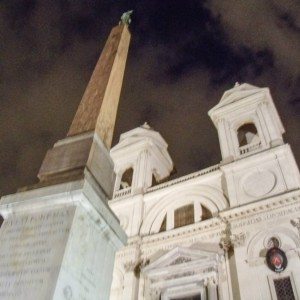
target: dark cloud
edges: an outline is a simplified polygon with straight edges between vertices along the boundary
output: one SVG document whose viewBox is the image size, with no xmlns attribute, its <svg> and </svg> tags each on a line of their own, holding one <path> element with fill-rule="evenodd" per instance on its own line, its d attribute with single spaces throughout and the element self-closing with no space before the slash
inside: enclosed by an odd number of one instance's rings
<svg viewBox="0 0 300 300">
<path fill-rule="evenodd" d="M 186 1 L 168 0 L 137 1 L 79 0 L 72 1 L 48 0 L 5 0 L 0 2 L 0 34 L 2 43 L 0 47 L 0 171 L 0 194 L 14 192 L 17 187 L 34 182 L 43 157 L 55 141 L 65 136 L 94 66 L 111 28 L 116 24 L 122 12 L 129 9 L 135 10 L 131 27 L 132 39 L 116 127 L 114 144 L 122 132 L 140 125 L 146 121 L 163 135 L 167 142 L 179 176 L 218 163 L 220 156 L 217 133 L 207 115 L 207 111 L 218 102 L 223 92 L 233 85 L 235 81 L 247 82 L 261 86 L 269 86 L 286 129 L 286 140 L 291 143 L 298 160 L 300 142 L 298 133 L 300 122 L 299 113 L 300 43 L 300 5 L 298 0 L 265 0 L 243 1 L 190 0 Z"/>
</svg>

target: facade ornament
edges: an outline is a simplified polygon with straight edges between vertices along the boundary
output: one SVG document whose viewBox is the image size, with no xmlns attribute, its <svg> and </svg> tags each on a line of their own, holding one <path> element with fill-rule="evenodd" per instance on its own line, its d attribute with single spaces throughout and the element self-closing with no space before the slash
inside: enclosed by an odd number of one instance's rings
<svg viewBox="0 0 300 300">
<path fill-rule="evenodd" d="M 246 238 L 246 234 L 243 232 L 241 232 L 237 234 L 233 234 L 232 239 L 232 243 L 233 243 L 235 247 L 240 247 L 245 245 Z"/>
<path fill-rule="evenodd" d="M 220 244 L 221 248 L 225 250 L 227 252 L 233 248 L 233 244 L 231 238 L 231 225 L 228 221 L 222 220 L 226 225 L 225 229 L 222 232 L 221 230 L 221 235 Z"/>
<path fill-rule="evenodd" d="M 290 221 L 293 226 L 297 228 L 296 229 L 298 230 L 299 237 L 300 235 L 300 217 L 293 219 Z"/>
<path fill-rule="evenodd" d="M 217 278 L 214 276 L 212 276 L 208 278 L 208 284 L 210 285 L 214 285 L 214 287 L 217 283 Z"/>
<path fill-rule="evenodd" d="M 274 247 L 278 248 L 281 247 L 281 241 L 279 237 L 277 236 L 273 236 L 269 238 L 268 238 L 264 244 L 266 249 L 270 249 Z"/>
<path fill-rule="evenodd" d="M 150 262 L 150 260 L 149 259 L 146 259 L 142 260 L 138 261 L 138 262 L 135 266 L 133 270 L 134 273 L 137 278 L 141 277 L 140 276 L 140 274 L 143 268 L 147 266 Z"/>
<path fill-rule="evenodd" d="M 156 288 L 151 287 L 150 292 L 151 299 L 158 299 L 160 292 L 160 290 Z"/>
<path fill-rule="evenodd" d="M 129 262 L 124 263 L 124 268 L 126 272 L 133 272 L 135 268 L 136 264 L 132 261 L 127 261 Z"/>
<path fill-rule="evenodd" d="M 187 257 L 179 257 L 171 263 L 171 265 L 175 265 L 184 263 L 189 262 L 192 260 L 191 258 Z"/>
<path fill-rule="evenodd" d="M 121 17 L 120 24 L 127 25 L 129 25 L 131 22 L 131 16 L 133 12 L 133 10 L 129 10 L 129 11 L 123 13 Z"/>
<path fill-rule="evenodd" d="M 141 127 L 145 129 L 151 129 L 150 125 L 146 122 L 144 122 L 144 123 Z"/>
</svg>

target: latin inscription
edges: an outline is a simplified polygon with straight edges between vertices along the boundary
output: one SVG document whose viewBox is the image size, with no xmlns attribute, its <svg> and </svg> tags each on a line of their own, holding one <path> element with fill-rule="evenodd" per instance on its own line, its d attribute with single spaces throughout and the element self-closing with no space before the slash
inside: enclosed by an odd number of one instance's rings
<svg viewBox="0 0 300 300">
<path fill-rule="evenodd" d="M 71 207 L 39 213 L 13 216 L 7 219 L 3 224 L 0 231 L 0 299 L 39 299 L 50 299 L 54 289 L 64 250 L 69 233 L 74 212 L 74 208 Z"/>
<path fill-rule="evenodd" d="M 273 212 L 265 213 L 259 216 L 249 218 L 237 223 L 233 223 L 232 227 L 233 229 L 240 228 L 242 227 L 251 225 L 265 221 L 272 220 L 279 220 L 277 219 L 288 215 L 292 215 L 296 213 L 296 212 L 300 212 L 300 206 L 298 206 L 294 207 L 280 210 L 277 210 Z"/>
</svg>

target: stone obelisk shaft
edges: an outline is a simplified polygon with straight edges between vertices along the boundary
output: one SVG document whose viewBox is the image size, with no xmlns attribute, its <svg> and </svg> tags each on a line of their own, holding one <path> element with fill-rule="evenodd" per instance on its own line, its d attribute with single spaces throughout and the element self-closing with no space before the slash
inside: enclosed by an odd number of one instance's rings
<svg viewBox="0 0 300 300">
<path fill-rule="evenodd" d="M 90 172 L 103 190 L 107 197 L 111 197 L 114 181 L 113 164 L 109 156 L 109 150 L 111 145 L 118 106 L 130 40 L 130 33 L 126 24 L 122 24 L 113 28 L 100 57 L 81 101 L 66 138 L 56 143 L 53 148 L 48 151 L 39 172 L 38 176 L 42 184 L 49 185 L 73 180 L 82 176 L 85 171 Z"/>
<path fill-rule="evenodd" d="M 113 28 L 93 73 L 82 99 L 68 133 L 68 136 L 72 136 L 87 132 L 96 130 L 99 136 L 107 148 L 110 148 L 112 140 L 116 116 L 120 95 L 129 45 L 130 39 L 130 35 L 126 25 L 120 25 Z"/>
</svg>

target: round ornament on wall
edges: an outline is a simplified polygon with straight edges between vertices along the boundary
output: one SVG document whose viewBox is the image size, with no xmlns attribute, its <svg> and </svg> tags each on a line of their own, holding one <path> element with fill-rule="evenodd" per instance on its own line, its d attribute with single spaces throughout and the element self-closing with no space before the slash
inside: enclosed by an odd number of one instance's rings
<svg viewBox="0 0 300 300">
<path fill-rule="evenodd" d="M 272 247 L 274 248 L 269 249 L 266 255 L 266 261 L 269 268 L 273 271 L 277 273 L 279 273 L 285 270 L 287 266 L 287 259 L 286 255 L 284 251 L 277 247 Z"/>
<path fill-rule="evenodd" d="M 266 195 L 272 191 L 276 183 L 276 179 L 275 175 L 271 172 L 266 170 L 258 170 L 246 175 L 243 180 L 243 189 L 246 194 L 252 197 L 261 197 L 265 195 Z"/>
</svg>

